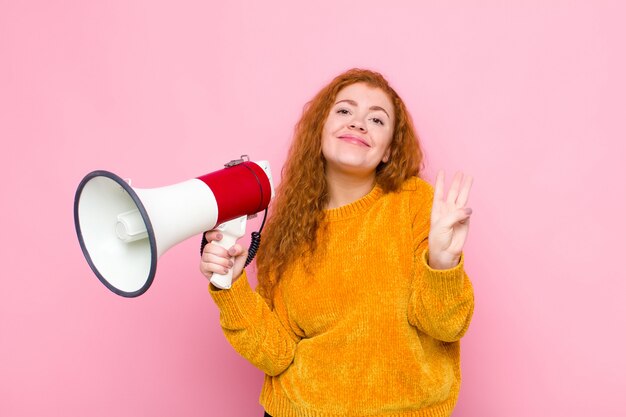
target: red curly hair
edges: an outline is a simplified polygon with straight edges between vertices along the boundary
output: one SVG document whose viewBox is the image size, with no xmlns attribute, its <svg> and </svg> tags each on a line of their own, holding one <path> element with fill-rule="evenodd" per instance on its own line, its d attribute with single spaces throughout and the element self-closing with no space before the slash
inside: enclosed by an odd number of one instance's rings
<svg viewBox="0 0 626 417">
<path fill-rule="evenodd" d="M 338 94 L 342 89 L 352 84 L 361 83 L 380 89 L 387 94 L 394 106 L 395 122 L 388 163 L 380 163 L 376 170 L 376 182 L 384 192 L 396 192 L 405 180 L 418 175 L 422 167 L 422 153 L 412 120 L 402 100 L 381 74 L 369 70 L 351 69 L 338 76 L 305 105 L 302 117 L 295 126 L 294 139 L 291 145 L 286 162 L 282 170 L 282 180 L 276 191 L 276 195 L 272 203 L 272 212 L 265 229 L 262 244 L 256 261 L 257 265 L 259 292 L 271 303 L 275 287 L 288 265 L 306 251 L 315 252 L 318 243 L 316 237 L 325 215 L 324 211 L 328 201 L 328 188 L 325 176 L 325 159 L 322 153 L 321 139 L 323 127 Z"/>
</svg>

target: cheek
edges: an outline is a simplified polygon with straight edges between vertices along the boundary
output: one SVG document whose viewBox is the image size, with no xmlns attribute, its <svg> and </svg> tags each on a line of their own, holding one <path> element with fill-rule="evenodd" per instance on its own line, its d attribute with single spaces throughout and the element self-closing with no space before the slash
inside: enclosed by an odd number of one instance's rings
<svg viewBox="0 0 626 417">
<path fill-rule="evenodd" d="M 386 135 L 381 143 L 383 144 L 382 148 L 384 149 L 382 156 L 382 158 L 383 162 L 387 162 L 388 159 L 391 153 L 391 146 L 392 140 L 393 138 L 391 134 L 387 135 Z"/>
<path fill-rule="evenodd" d="M 334 115 L 332 114 L 327 117 L 327 118 L 324 124 L 323 132 L 329 134 L 335 131 L 340 127 L 341 127 L 341 120 Z"/>
<path fill-rule="evenodd" d="M 334 136 L 335 132 L 340 128 L 339 123 L 330 116 L 326 121 L 323 128 L 322 133 L 322 149 L 331 141 Z"/>
<path fill-rule="evenodd" d="M 321 143 L 321 149 L 322 155 L 326 160 L 328 154 L 331 142 L 331 133 L 327 128 L 327 126 L 325 126 L 322 132 Z"/>
<path fill-rule="evenodd" d="M 392 142 L 393 136 L 393 132 L 389 131 L 382 134 L 380 142 L 384 149 L 389 149 L 390 146 Z"/>
<path fill-rule="evenodd" d="M 321 138 L 321 142 L 322 148 L 324 148 L 329 140 L 330 135 L 331 135 L 328 125 L 325 125 L 322 131 Z"/>
</svg>

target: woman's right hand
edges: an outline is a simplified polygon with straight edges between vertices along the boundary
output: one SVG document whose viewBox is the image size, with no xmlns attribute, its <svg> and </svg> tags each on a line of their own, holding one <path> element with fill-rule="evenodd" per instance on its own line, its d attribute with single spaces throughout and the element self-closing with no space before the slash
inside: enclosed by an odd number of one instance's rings
<svg viewBox="0 0 626 417">
<path fill-rule="evenodd" d="M 207 279 L 211 279 L 213 273 L 222 274 L 227 273 L 232 267 L 233 275 L 233 283 L 241 276 L 246 261 L 248 250 L 237 243 L 227 250 L 213 242 L 221 240 L 223 236 L 221 232 L 217 230 L 212 230 L 205 233 L 205 237 L 208 243 L 205 246 L 202 253 L 200 265 L 200 271 Z"/>
</svg>

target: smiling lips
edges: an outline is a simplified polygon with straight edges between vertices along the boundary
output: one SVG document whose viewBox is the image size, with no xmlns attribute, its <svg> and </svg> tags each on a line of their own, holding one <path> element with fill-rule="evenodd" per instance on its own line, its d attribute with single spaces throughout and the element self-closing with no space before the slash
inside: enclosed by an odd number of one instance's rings
<svg viewBox="0 0 626 417">
<path fill-rule="evenodd" d="M 339 139 L 344 141 L 350 143 L 361 146 L 370 147 L 371 147 L 367 141 L 357 136 L 349 134 L 344 134 L 339 136 Z"/>
</svg>

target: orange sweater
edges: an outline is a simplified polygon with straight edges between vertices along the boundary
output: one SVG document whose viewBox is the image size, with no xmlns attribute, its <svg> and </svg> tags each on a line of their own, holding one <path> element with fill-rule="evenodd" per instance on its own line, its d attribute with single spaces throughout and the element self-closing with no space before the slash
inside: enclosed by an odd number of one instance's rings
<svg viewBox="0 0 626 417">
<path fill-rule="evenodd" d="M 210 292 L 220 310 L 220 321 L 227 339 L 239 353 L 267 375 L 259 401 L 273 417 L 313 417 L 384 416 L 388 417 L 447 416 L 451 414 L 458 396 L 460 384 L 459 340 L 468 328 L 474 306 L 472 286 L 463 268 L 463 257 L 457 267 L 447 270 L 433 270 L 427 264 L 427 242 L 433 194 L 432 187 L 419 178 L 411 178 L 398 193 L 384 193 L 378 186 L 358 201 L 326 212 L 326 230 L 319 235 L 321 246 L 314 255 L 308 255 L 309 273 L 304 268 L 304 258 L 289 267 L 275 292 L 273 311 L 261 296 L 250 288 L 245 274 L 228 290 Z"/>
</svg>

